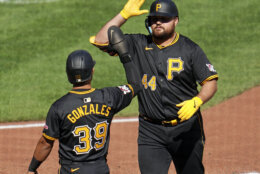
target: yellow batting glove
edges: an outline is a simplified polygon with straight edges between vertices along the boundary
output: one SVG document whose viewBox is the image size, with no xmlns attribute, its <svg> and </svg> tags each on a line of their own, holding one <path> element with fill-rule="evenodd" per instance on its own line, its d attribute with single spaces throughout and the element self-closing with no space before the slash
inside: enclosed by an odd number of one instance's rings
<svg viewBox="0 0 260 174">
<path fill-rule="evenodd" d="M 147 11 L 149 10 L 140 10 L 140 6 L 141 7 L 145 0 L 128 0 L 128 1 L 125 5 L 123 9 L 120 13 L 123 18 L 127 19 L 133 16 L 136 16 L 141 15 L 149 12 Z"/>
<path fill-rule="evenodd" d="M 185 121 L 189 119 L 193 116 L 193 115 L 199 108 L 203 103 L 203 102 L 199 97 L 195 97 L 193 98 L 185 101 L 176 105 L 177 107 L 181 107 L 181 108 L 178 112 L 178 118 L 182 119 L 179 121 L 181 122 Z"/>
</svg>

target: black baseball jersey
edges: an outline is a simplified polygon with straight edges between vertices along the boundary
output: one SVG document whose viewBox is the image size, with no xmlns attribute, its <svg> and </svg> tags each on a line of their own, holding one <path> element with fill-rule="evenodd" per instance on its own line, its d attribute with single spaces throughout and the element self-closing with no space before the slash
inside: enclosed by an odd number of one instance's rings
<svg viewBox="0 0 260 174">
<path fill-rule="evenodd" d="M 59 139 L 59 155 L 60 159 L 81 162 L 94 160 L 107 155 L 110 134 L 109 133 L 111 122 L 114 114 L 118 112 L 129 105 L 133 96 L 133 92 L 131 85 L 123 85 L 116 87 L 110 87 L 101 89 L 79 90 L 74 89 L 53 103 L 48 113 L 43 131 L 43 136 L 48 139 L 52 140 Z"/>
<path fill-rule="evenodd" d="M 126 34 L 126 38 L 130 46 L 131 53 L 134 63 L 138 67 L 144 88 L 144 90 L 138 93 L 139 107 L 139 113 L 146 115 L 152 119 L 161 120 L 169 120 L 177 118 L 177 113 L 179 108 L 174 105 L 192 98 L 198 94 L 197 83 L 202 84 L 209 80 L 216 79 L 219 77 L 203 51 L 199 46 L 188 38 L 177 33 L 175 39 L 170 45 L 163 47 L 154 43 L 152 39 L 151 35 L 135 34 Z"/>
</svg>

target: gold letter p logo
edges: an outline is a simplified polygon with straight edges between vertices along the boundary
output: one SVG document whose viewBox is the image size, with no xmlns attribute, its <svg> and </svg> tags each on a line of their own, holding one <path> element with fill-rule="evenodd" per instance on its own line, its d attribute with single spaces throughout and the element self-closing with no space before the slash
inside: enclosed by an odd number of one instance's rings
<svg viewBox="0 0 260 174">
<path fill-rule="evenodd" d="M 157 12 L 160 7 L 161 9 L 161 4 L 156 4 L 156 10 Z"/>
<path fill-rule="evenodd" d="M 173 78 L 173 74 L 171 73 L 175 72 L 179 73 L 184 70 L 184 61 L 180 58 L 182 57 L 177 57 L 179 58 L 168 58 L 167 63 L 168 64 L 167 71 L 167 80 L 172 80 Z"/>
</svg>

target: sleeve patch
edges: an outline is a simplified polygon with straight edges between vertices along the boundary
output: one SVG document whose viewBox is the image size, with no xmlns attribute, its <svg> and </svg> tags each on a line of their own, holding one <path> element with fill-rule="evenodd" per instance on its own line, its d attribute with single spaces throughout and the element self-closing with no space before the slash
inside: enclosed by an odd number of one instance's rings
<svg viewBox="0 0 260 174">
<path fill-rule="evenodd" d="M 48 125 L 46 123 L 44 126 L 45 131 L 46 130 L 48 130 Z"/>
<path fill-rule="evenodd" d="M 125 94 L 131 93 L 131 88 L 130 90 L 129 86 L 125 85 L 121 86 L 118 86 L 119 89 Z"/>
<path fill-rule="evenodd" d="M 216 72 L 216 70 L 215 70 L 213 65 L 209 64 L 206 64 L 207 68 L 208 66 L 209 71 L 214 72 Z"/>
</svg>

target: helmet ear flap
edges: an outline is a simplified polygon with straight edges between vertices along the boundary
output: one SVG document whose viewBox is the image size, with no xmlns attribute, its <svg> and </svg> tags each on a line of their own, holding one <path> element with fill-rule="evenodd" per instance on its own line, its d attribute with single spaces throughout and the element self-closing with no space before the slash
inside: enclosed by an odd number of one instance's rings
<svg viewBox="0 0 260 174">
<path fill-rule="evenodd" d="M 145 20 L 145 26 L 149 33 L 150 34 L 152 34 L 151 24 L 150 17 L 147 17 Z"/>
</svg>

